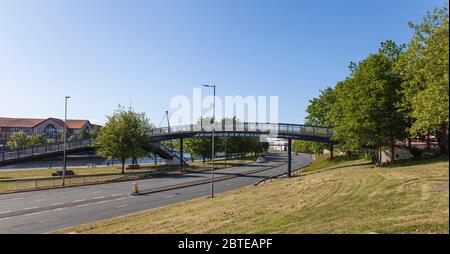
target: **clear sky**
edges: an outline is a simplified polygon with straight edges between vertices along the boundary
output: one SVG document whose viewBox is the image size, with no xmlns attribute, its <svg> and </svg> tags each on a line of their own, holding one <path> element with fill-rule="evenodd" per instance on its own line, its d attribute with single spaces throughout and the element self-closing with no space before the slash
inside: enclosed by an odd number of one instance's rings
<svg viewBox="0 0 450 254">
<path fill-rule="evenodd" d="M 413 33 L 407 26 L 408 21 L 419 22 L 426 11 L 444 3 L 438 0 L 341 0 L 304 1 L 300 0 L 176 0 L 132 0 L 128 1 L 116 0 L 0 0 L 0 117 L 64 117 L 64 95 L 70 95 L 69 118 L 89 119 L 96 123 L 103 123 L 106 115 L 111 114 L 119 103 L 128 106 L 131 98 L 133 109 L 146 113 L 153 123 L 158 124 L 173 97 L 177 95 L 192 96 L 192 89 L 206 83 L 216 84 L 219 98 L 228 95 L 279 96 L 279 121 L 284 122 L 303 123 L 308 100 L 318 95 L 320 90 L 347 77 L 349 61 L 359 61 L 377 50 L 381 41 L 389 39 L 406 44 Z"/>
</svg>

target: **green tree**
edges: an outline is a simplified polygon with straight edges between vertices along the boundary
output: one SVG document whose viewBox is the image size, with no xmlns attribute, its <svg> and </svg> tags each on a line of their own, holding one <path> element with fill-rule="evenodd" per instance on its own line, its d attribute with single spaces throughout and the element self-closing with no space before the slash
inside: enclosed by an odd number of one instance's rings
<svg viewBox="0 0 450 254">
<path fill-rule="evenodd" d="M 46 138 L 42 135 L 38 134 L 40 135 L 31 135 L 27 136 L 27 146 L 29 147 L 38 146 L 42 146 L 46 144 L 47 142 Z"/>
<path fill-rule="evenodd" d="M 90 131 L 85 127 L 83 127 L 80 131 L 79 137 L 77 137 L 81 140 L 86 140 L 91 138 L 92 136 Z"/>
<path fill-rule="evenodd" d="M 20 149 L 27 148 L 28 146 L 28 142 L 27 135 L 23 132 L 15 132 L 11 134 L 10 138 L 7 142 L 6 144 L 8 148 L 13 149 Z"/>
<path fill-rule="evenodd" d="M 433 12 L 429 12 L 424 16 L 423 21 L 419 24 L 410 23 L 410 27 L 414 29 L 415 33 L 409 44 L 409 46 L 405 53 L 401 56 L 397 66 L 398 71 L 402 74 L 403 99 L 401 103 L 401 109 L 408 115 L 409 127 L 407 130 L 411 136 L 415 136 L 436 135 L 439 140 L 441 151 L 445 153 L 448 149 L 448 139 L 449 113 L 448 109 L 449 99 L 448 95 L 449 91 L 449 23 L 448 7 L 446 3 L 443 7 L 434 9 Z"/>
<path fill-rule="evenodd" d="M 122 173 L 125 173 L 125 163 L 128 158 L 133 158 L 134 163 L 139 156 L 147 154 L 142 147 L 149 140 L 145 132 L 152 127 L 151 126 L 144 113 L 137 113 L 129 109 L 127 110 L 121 107 L 118 108 L 112 116 L 108 116 L 108 120 L 104 127 L 101 128 L 95 143 L 98 155 L 108 159 L 116 159 L 121 161 L 122 165 Z"/>
<path fill-rule="evenodd" d="M 392 159 L 394 155 L 393 151 L 396 139 L 404 137 L 405 124 L 402 112 L 398 110 L 397 103 L 401 97 L 400 91 L 401 80 L 393 69 L 393 65 L 396 59 L 391 57 L 399 54 L 394 54 L 392 49 L 387 49 L 385 45 L 393 46 L 389 43 L 382 46 L 378 54 L 373 54 L 359 64 L 353 74 L 343 82 L 340 82 L 336 88 L 336 105 L 333 106 L 331 112 L 331 119 L 334 126 L 334 134 L 333 139 L 338 140 L 343 148 L 347 150 L 354 150 L 364 147 L 370 147 L 378 150 L 385 146 L 390 146 Z M 398 47 L 392 47 L 398 50 Z"/>
</svg>

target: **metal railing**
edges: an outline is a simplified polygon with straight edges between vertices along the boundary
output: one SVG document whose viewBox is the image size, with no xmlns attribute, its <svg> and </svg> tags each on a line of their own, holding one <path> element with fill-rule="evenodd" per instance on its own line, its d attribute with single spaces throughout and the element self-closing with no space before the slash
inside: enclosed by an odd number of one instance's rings
<svg viewBox="0 0 450 254">
<path fill-rule="evenodd" d="M 211 132 L 212 130 L 230 132 L 234 131 L 239 132 L 257 132 L 270 134 L 273 133 L 299 135 L 306 135 L 326 137 L 332 137 L 332 127 L 313 126 L 296 124 L 268 123 L 213 123 L 215 124 L 206 123 L 202 124 L 194 124 L 174 126 L 154 129 L 147 132 L 147 134 L 151 136 L 161 134 L 173 134 L 187 132 Z"/>
<path fill-rule="evenodd" d="M 18 159 L 31 156 L 46 154 L 50 153 L 63 151 L 64 147 L 64 143 L 58 143 L 56 144 L 50 144 L 43 146 L 39 146 L 23 149 L 18 149 L 10 151 L 0 153 L 0 161 L 4 161 Z M 89 139 L 89 140 L 74 141 L 66 143 L 66 150 L 76 149 L 89 146 L 93 140 Z"/>
<path fill-rule="evenodd" d="M 236 123 L 210 123 L 194 124 L 174 126 L 167 127 L 150 130 L 146 133 L 150 136 L 191 132 L 211 132 L 213 129 L 217 132 L 243 132 L 269 134 L 296 135 L 305 135 L 323 137 L 332 137 L 332 127 L 313 126 L 296 124 L 272 123 L 256 123 L 238 122 Z M 19 159 L 25 157 L 63 151 L 64 147 L 64 143 L 60 143 L 56 144 L 50 144 L 48 145 L 16 150 L 0 153 L 0 162 L 3 161 Z M 68 150 L 90 146 L 93 139 L 88 140 L 74 141 L 66 143 L 66 150 Z"/>
</svg>

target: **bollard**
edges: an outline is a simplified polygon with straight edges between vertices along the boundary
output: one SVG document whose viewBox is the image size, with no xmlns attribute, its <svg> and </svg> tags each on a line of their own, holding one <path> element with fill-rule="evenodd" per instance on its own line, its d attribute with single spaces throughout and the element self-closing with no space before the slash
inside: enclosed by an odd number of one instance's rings
<svg viewBox="0 0 450 254">
<path fill-rule="evenodd" d="M 137 183 L 133 183 L 132 186 L 132 190 L 131 195 L 138 195 L 139 193 L 138 185 Z"/>
</svg>

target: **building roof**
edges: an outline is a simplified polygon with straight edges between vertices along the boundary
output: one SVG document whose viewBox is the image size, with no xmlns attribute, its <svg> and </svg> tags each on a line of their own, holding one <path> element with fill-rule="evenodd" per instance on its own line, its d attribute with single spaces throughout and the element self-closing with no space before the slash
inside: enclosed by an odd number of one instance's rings
<svg viewBox="0 0 450 254">
<path fill-rule="evenodd" d="M 64 126 L 64 121 L 60 119 L 56 118 L 39 119 L 37 118 L 12 118 L 0 117 L 0 127 L 19 128 L 32 128 L 50 119 L 56 122 L 62 126 Z M 68 118 L 67 123 L 67 128 L 72 129 L 79 129 L 83 127 L 86 123 L 89 123 L 89 120 L 69 120 Z"/>
<path fill-rule="evenodd" d="M 67 128 L 74 129 L 80 129 L 84 126 L 86 126 L 84 125 L 90 122 L 87 120 L 69 120 L 68 118 L 67 123 Z"/>
<path fill-rule="evenodd" d="M 0 117 L 0 127 L 8 127 L 27 128 L 32 128 L 32 127 L 37 125 L 46 120 L 47 119 L 42 119 L 22 118 L 8 118 Z"/>
</svg>

